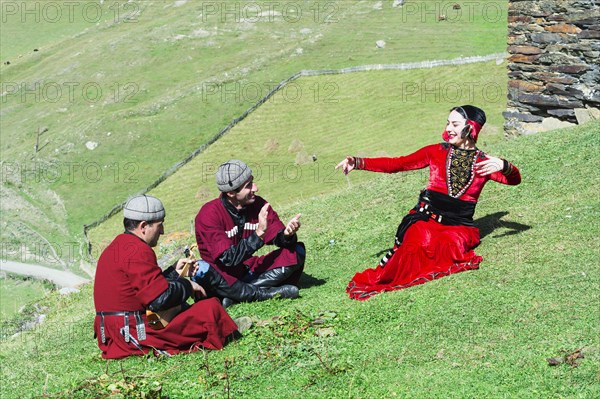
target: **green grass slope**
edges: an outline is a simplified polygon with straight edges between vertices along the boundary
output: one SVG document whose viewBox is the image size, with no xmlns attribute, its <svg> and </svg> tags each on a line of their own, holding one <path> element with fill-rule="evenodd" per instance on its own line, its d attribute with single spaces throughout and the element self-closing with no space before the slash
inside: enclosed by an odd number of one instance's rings
<svg viewBox="0 0 600 399">
<path fill-rule="evenodd" d="M 3 273 L 0 277 L 0 320 L 5 320 L 15 316 L 20 311 L 23 306 L 23 299 L 26 298 L 27 302 L 35 301 L 43 299 L 51 290 L 55 288 L 54 285 L 47 282 L 34 280 L 20 276 Z"/>
<path fill-rule="evenodd" d="M 365 180 L 365 175 L 352 175 L 347 179 L 333 168 L 347 154 L 373 155 L 380 154 L 397 155 L 415 150 L 426 143 L 439 140 L 448 110 L 457 104 L 474 103 L 486 109 L 489 120 L 482 134 L 482 144 L 502 141 L 502 112 L 506 107 L 506 65 L 491 62 L 417 70 L 365 72 L 300 78 L 282 90 L 210 147 L 150 192 L 164 202 L 168 215 L 165 227 L 166 233 L 190 231 L 190 225 L 202 204 L 218 195 L 213 175 L 219 164 L 233 158 L 242 159 L 252 167 L 259 190 L 275 207 L 304 200 L 316 195 L 338 191 Z M 122 228 L 122 213 L 118 214 L 89 233 L 95 257 Z"/>
<path fill-rule="evenodd" d="M 90 223 L 135 192 L 144 189 L 163 172 L 206 142 L 274 85 L 302 69 L 336 68 L 367 64 L 411 62 L 428 59 L 444 59 L 501 52 L 505 50 L 507 0 L 495 3 L 492 7 L 462 1 L 462 10 L 452 10 L 453 2 L 419 3 L 392 9 L 391 2 L 349 1 L 307 1 L 295 2 L 243 1 L 229 2 L 157 0 L 57 2 L 42 0 L 31 3 L 2 1 L 0 33 L 0 69 L 2 89 L 0 94 L 2 179 L 2 240 L 11 246 L 5 255 L 27 261 L 37 245 L 53 246 L 61 261 L 51 262 L 58 267 L 72 267 L 78 258 L 70 255 L 81 234 L 82 225 Z M 38 128 L 49 128 L 40 138 L 40 152 L 32 154 Z M 376 48 L 376 40 L 386 40 L 386 48 Z M 86 148 L 86 142 L 99 143 L 93 151 Z M 449 19 L 439 22 L 437 15 L 446 13 Z"/>
<path fill-rule="evenodd" d="M 219 351 L 164 358 L 132 358 L 122 361 L 102 362 L 91 334 L 93 311 L 90 286 L 72 297 L 52 296 L 47 302 L 52 308 L 43 326 L 1 343 L 2 384 L 0 395 L 4 398 L 53 397 L 77 398 L 106 397 L 120 393 L 125 397 L 158 397 L 179 398 L 275 398 L 299 396 L 310 398 L 386 398 L 401 397 L 446 398 L 541 398 L 595 398 L 599 396 L 600 356 L 598 234 L 598 176 L 590 172 L 599 169 L 598 122 L 575 128 L 565 129 L 484 146 L 488 152 L 508 158 L 521 168 L 523 184 L 513 187 L 490 183 L 482 195 L 475 216 L 484 238 L 477 252 L 485 258 L 480 270 L 461 273 L 405 290 L 384 294 L 365 302 L 350 301 L 343 290 L 353 273 L 375 265 L 384 249 L 390 246 L 398 221 L 413 205 L 424 180 L 422 173 L 383 175 L 365 173 L 366 181 L 341 192 L 304 200 L 279 210 L 283 217 L 290 217 L 298 210 L 305 214 L 301 237 L 309 249 L 301 299 L 238 305 L 230 309 L 232 316 L 251 315 L 257 324 L 240 340 Z M 556 366 L 549 366 L 549 357 L 564 361 Z M 568 356 L 580 350 L 584 357 Z"/>
</svg>

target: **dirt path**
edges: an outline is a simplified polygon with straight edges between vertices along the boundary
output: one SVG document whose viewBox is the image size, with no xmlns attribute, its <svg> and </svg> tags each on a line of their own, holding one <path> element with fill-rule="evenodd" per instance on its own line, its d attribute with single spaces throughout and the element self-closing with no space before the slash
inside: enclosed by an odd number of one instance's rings
<svg viewBox="0 0 600 399">
<path fill-rule="evenodd" d="M 27 264 L 5 260 L 0 260 L 0 271 L 33 277 L 35 278 L 46 279 L 61 287 L 77 287 L 90 281 L 73 273 L 54 269 L 38 265 Z"/>
</svg>

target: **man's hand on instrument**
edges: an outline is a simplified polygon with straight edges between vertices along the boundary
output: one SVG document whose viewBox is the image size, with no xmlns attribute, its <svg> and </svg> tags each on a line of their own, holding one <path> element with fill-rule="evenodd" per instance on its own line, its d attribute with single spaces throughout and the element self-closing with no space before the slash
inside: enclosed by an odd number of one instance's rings
<svg viewBox="0 0 600 399">
<path fill-rule="evenodd" d="M 257 234 L 259 238 L 263 239 L 264 236 L 266 232 L 268 225 L 268 209 L 270 205 L 269 203 L 265 203 L 265 204 L 261 209 L 258 216 L 258 226 L 256 230 L 256 234 Z"/>
<path fill-rule="evenodd" d="M 342 168 L 343 173 L 346 175 L 350 172 L 355 169 L 356 165 L 356 161 L 354 157 L 352 156 L 348 156 L 338 164 L 334 169 L 338 169 Z"/>
<path fill-rule="evenodd" d="M 289 221 L 284 231 L 284 235 L 288 237 L 293 236 L 298 231 L 301 226 L 301 224 L 300 220 L 301 214 L 299 213 L 293 218 Z"/>
<path fill-rule="evenodd" d="M 194 263 L 190 266 L 189 271 L 189 276 L 192 277 L 196 275 L 198 271 L 199 267 L 198 262 L 199 261 L 193 260 Z"/>
<path fill-rule="evenodd" d="M 175 266 L 175 269 L 180 276 L 183 277 L 189 277 L 194 275 L 195 273 L 194 268 L 195 270 L 195 266 L 194 264 L 195 260 L 191 259 L 183 258 L 178 260 Z"/>
</svg>

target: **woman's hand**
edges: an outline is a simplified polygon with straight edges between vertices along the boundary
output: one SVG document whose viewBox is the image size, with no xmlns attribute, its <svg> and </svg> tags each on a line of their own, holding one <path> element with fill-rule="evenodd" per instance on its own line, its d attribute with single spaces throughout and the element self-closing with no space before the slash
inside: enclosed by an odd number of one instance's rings
<svg viewBox="0 0 600 399">
<path fill-rule="evenodd" d="M 344 174 L 346 175 L 350 172 L 355 169 L 356 165 L 356 162 L 355 158 L 351 156 L 348 156 L 336 166 L 335 169 L 339 169 L 341 167 Z"/>
<path fill-rule="evenodd" d="M 479 176 L 484 176 L 489 175 L 499 171 L 502 171 L 504 167 L 504 161 L 500 158 L 489 156 L 484 160 L 475 164 L 475 170 Z"/>
</svg>

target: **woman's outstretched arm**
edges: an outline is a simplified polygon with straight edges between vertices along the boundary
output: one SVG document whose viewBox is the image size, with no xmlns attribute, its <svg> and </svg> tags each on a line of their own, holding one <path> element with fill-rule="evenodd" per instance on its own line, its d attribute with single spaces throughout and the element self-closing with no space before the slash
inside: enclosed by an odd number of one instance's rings
<svg viewBox="0 0 600 399">
<path fill-rule="evenodd" d="M 405 156 L 395 157 L 361 158 L 360 157 L 348 156 L 337 165 L 336 169 L 341 169 L 346 174 L 355 169 L 386 173 L 395 173 L 403 171 L 419 169 L 429 166 L 432 151 L 438 148 L 439 144 L 434 144 L 422 148 L 411 154 Z"/>
</svg>

